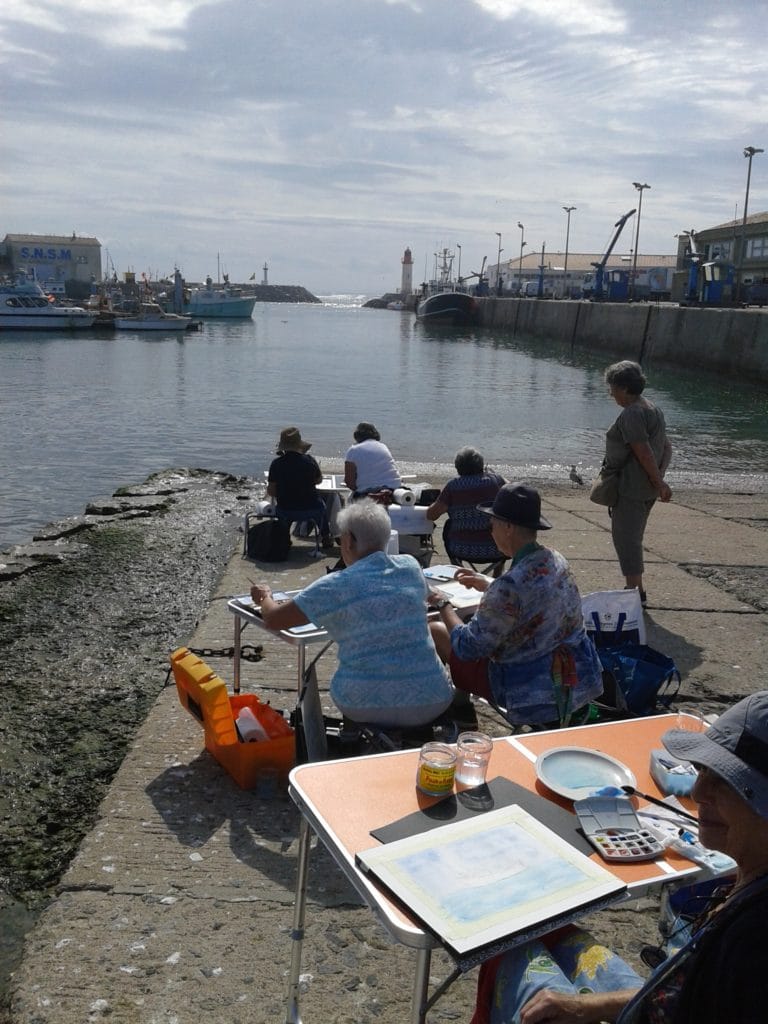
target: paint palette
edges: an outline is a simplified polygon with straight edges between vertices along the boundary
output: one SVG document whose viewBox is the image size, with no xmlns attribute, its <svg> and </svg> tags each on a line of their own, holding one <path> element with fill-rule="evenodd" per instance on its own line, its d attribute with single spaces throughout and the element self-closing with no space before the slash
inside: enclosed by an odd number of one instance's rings
<svg viewBox="0 0 768 1024">
<path fill-rule="evenodd" d="M 573 802 L 583 833 L 604 860 L 611 862 L 637 862 L 654 859 L 664 852 L 664 845 L 656 834 L 641 824 L 629 799 L 625 797 L 592 797 Z"/>
</svg>

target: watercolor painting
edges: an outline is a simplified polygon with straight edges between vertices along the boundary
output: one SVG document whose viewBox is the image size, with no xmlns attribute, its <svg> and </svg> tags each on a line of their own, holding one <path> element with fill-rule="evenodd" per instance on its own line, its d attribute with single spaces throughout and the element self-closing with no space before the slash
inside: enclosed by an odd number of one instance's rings
<svg viewBox="0 0 768 1024">
<path fill-rule="evenodd" d="M 358 858 L 361 867 L 373 874 L 451 947 L 461 953 L 534 926 L 557 915 L 582 908 L 626 889 L 623 883 L 606 868 L 590 860 L 516 804 L 361 853 Z"/>
</svg>

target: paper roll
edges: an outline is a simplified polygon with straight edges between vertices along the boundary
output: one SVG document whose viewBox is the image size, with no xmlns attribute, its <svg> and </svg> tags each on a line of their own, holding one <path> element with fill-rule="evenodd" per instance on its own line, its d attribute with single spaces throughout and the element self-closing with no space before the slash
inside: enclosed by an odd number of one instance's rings
<svg viewBox="0 0 768 1024">
<path fill-rule="evenodd" d="M 415 495 L 411 490 L 404 488 L 396 488 L 393 493 L 393 501 L 397 504 L 403 506 L 413 505 L 415 502 Z"/>
<path fill-rule="evenodd" d="M 262 500 L 257 503 L 257 514 L 270 516 L 274 514 L 274 508 L 271 502 L 267 500 Z"/>
</svg>

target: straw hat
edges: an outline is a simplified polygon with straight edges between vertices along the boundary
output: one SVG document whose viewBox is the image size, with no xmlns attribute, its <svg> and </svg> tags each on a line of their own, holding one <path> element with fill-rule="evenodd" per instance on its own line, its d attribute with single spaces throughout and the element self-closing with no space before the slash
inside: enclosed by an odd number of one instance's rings
<svg viewBox="0 0 768 1024">
<path fill-rule="evenodd" d="M 277 452 L 283 452 L 292 451 L 302 453 L 307 452 L 311 447 L 311 443 L 303 441 L 298 427 L 288 427 L 281 431 L 280 438 L 277 447 Z"/>
</svg>

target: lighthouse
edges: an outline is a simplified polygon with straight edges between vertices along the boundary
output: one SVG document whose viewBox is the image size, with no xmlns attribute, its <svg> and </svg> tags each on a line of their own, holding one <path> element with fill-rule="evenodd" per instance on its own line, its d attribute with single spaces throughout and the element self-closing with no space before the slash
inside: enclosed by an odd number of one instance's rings
<svg viewBox="0 0 768 1024">
<path fill-rule="evenodd" d="M 400 290 L 403 298 L 408 297 L 412 292 L 413 262 L 410 248 L 406 248 L 403 257 L 401 261 L 402 265 L 401 286 Z"/>
</svg>

